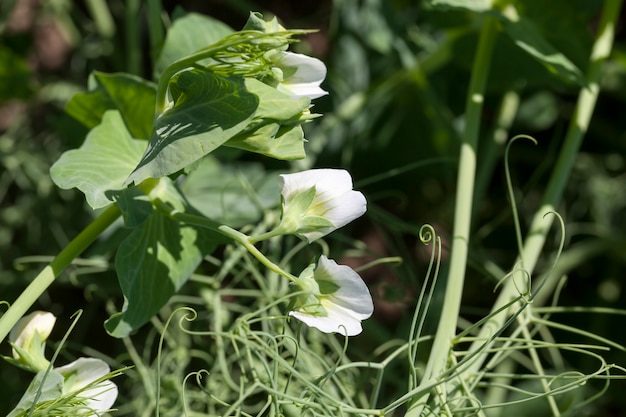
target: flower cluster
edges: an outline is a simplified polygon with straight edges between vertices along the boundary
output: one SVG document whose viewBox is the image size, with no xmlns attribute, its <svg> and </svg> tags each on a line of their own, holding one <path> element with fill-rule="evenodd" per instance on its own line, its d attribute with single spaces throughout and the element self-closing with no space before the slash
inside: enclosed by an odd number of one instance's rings
<svg viewBox="0 0 626 417">
<path fill-rule="evenodd" d="M 110 371 L 108 364 L 100 359 L 82 357 L 66 365 L 53 368 L 50 374 L 59 375 L 58 380 L 62 382 L 61 395 L 72 395 L 78 399 L 77 405 L 80 409 L 80 415 L 97 415 L 110 409 L 116 400 L 118 393 L 117 385 L 105 378 Z M 39 311 L 35 311 L 21 319 L 10 332 L 9 338 L 12 348 L 12 358 L 4 358 L 10 362 L 35 373 L 46 371 L 51 364 L 45 357 L 45 343 L 53 328 L 57 318 L 52 313 Z M 16 409 L 24 408 L 29 409 L 32 404 L 23 404 L 33 399 L 25 395 Z M 48 378 L 55 378 L 48 374 Z"/>
<path fill-rule="evenodd" d="M 311 243 L 358 218 L 366 212 L 366 200 L 362 193 L 354 190 L 350 174 L 346 170 L 330 169 L 315 169 L 297 173 L 280 175 L 279 181 L 282 200 L 282 218 L 277 228 L 270 232 L 252 239 L 256 241 L 279 235 L 294 234 Z M 358 335 L 362 330 L 361 322 L 373 314 L 373 303 L 371 295 L 366 285 L 358 274 L 348 266 L 340 265 L 322 255 L 316 263 L 306 268 L 295 281 L 298 291 L 296 303 L 289 315 L 323 332 L 336 332 L 346 336 Z"/>
</svg>

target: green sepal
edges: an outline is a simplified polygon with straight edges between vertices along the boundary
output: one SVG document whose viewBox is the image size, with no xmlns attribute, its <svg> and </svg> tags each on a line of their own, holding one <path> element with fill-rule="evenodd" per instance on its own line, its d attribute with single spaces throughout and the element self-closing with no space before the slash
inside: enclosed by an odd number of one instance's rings
<svg viewBox="0 0 626 417">
<path fill-rule="evenodd" d="M 330 227 L 335 227 L 335 224 L 331 222 L 328 218 L 321 216 L 316 216 L 306 215 L 303 219 L 299 221 L 298 233 L 304 233 L 316 231 Z"/>
<path fill-rule="evenodd" d="M 316 195 L 316 188 L 317 187 L 313 186 L 308 189 L 303 191 L 298 192 L 288 203 L 287 209 L 283 216 L 292 218 L 294 220 L 299 224 L 300 224 L 302 218 L 311 205 Z"/>
</svg>

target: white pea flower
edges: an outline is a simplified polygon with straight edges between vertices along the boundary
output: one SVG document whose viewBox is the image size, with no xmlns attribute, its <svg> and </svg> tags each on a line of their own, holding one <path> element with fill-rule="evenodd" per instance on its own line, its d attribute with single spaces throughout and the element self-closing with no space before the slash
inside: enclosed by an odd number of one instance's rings
<svg viewBox="0 0 626 417">
<path fill-rule="evenodd" d="M 44 370 L 48 367 L 49 363 L 44 354 L 45 342 L 49 336 L 56 322 L 56 318 L 51 312 L 35 311 L 20 319 L 12 329 L 9 335 L 9 340 L 12 345 L 12 353 L 14 361 L 11 362 L 21 367 L 35 372 Z"/>
<path fill-rule="evenodd" d="M 298 284 L 305 294 L 299 298 L 297 308 L 288 314 L 308 325 L 326 333 L 336 332 L 346 336 L 354 336 L 362 332 L 361 321 L 370 317 L 373 312 L 373 303 L 371 295 L 366 285 L 358 274 L 348 266 L 338 264 L 334 261 L 322 255 L 319 260 L 317 266 L 313 265 L 305 269 L 298 279 Z"/>
<path fill-rule="evenodd" d="M 274 70 L 278 69 L 279 71 L 274 71 L 275 77 L 279 80 L 278 89 L 288 94 L 293 98 L 308 97 L 313 100 L 329 93 L 319 86 L 324 81 L 326 74 L 326 68 L 323 62 L 318 59 L 301 54 L 289 52 L 280 52 L 272 57 Z"/>
<path fill-rule="evenodd" d="M 292 174 L 284 174 L 279 176 L 279 182 L 282 198 L 283 217 L 278 228 L 283 234 L 294 233 L 304 238 L 310 243 L 332 232 L 364 214 L 366 210 L 366 201 L 363 194 L 353 190 L 351 175 L 346 170 L 332 169 L 314 169 Z"/>
<path fill-rule="evenodd" d="M 98 413 L 109 410 L 113 406 L 118 394 L 118 388 L 111 380 L 105 380 L 97 383 L 85 389 L 85 387 L 108 374 L 110 369 L 106 362 L 96 358 L 86 358 L 82 357 L 67 365 L 53 369 L 62 375 L 65 379 L 63 387 L 63 394 L 70 394 L 74 392 L 83 390 L 76 396 L 85 400 L 85 408 L 95 413 L 90 415 L 99 415 Z"/>
</svg>

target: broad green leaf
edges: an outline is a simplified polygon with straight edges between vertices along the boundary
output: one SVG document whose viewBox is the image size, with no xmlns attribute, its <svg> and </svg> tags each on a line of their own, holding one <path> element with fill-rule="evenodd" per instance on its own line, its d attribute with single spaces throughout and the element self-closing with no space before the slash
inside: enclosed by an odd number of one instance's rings
<svg viewBox="0 0 626 417">
<path fill-rule="evenodd" d="M 6 417 L 10 417 L 27 416 L 41 388 L 41 391 L 37 400 L 37 404 L 56 400 L 60 398 L 62 394 L 64 379 L 60 373 L 53 371 L 46 373 L 46 371 L 40 371 L 35 376 L 17 405 Z"/>
<path fill-rule="evenodd" d="M 105 323 L 106 330 L 114 337 L 125 337 L 151 319 L 184 284 L 195 270 L 205 255 L 211 252 L 219 241 L 209 232 L 180 224 L 159 211 L 155 211 L 124 240 L 118 249 L 115 263 L 119 281 L 124 297 L 124 304 L 121 312 L 113 315 Z M 186 210 L 182 198 L 169 178 L 162 178 L 157 186 L 151 193 L 151 198 L 157 198 L 179 210 Z"/>
<path fill-rule="evenodd" d="M 139 187 L 129 187 L 120 191 L 116 190 L 107 192 L 106 195 L 113 201 L 114 201 L 122 213 L 124 220 L 124 225 L 130 228 L 137 227 L 150 217 L 153 212 L 153 208 L 149 196 L 144 193 Z"/>
<path fill-rule="evenodd" d="M 223 77 L 202 69 L 195 68 L 180 72 L 172 78 L 169 88 L 173 103 L 156 119 L 154 132 L 147 149 L 138 166 L 127 179 L 127 183 L 139 183 L 147 178 L 157 178 L 175 173 L 203 157 L 243 130 L 253 118 L 259 104 L 259 98 L 247 90 L 241 77 Z"/>
<path fill-rule="evenodd" d="M 509 5 L 499 16 L 505 31 L 511 38 L 515 44 L 533 57 L 552 73 L 563 79 L 573 82 L 579 85 L 585 85 L 584 78 L 579 68 L 574 64 L 562 53 L 552 46 L 541 33 L 537 26 L 528 18 L 522 15 L 519 15 L 513 5 Z"/>
<path fill-rule="evenodd" d="M 234 32 L 232 28 L 221 22 L 212 18 L 194 13 L 190 13 L 174 21 L 168 32 L 160 55 L 155 65 L 155 70 L 158 75 L 169 65 L 175 61 L 213 44 Z"/>
<path fill-rule="evenodd" d="M 272 87 L 253 78 L 245 78 L 245 86 L 248 91 L 258 97 L 259 101 L 258 107 L 255 114 L 255 119 L 261 119 L 284 120 L 291 119 L 305 111 L 310 105 L 310 99 L 305 97 L 294 99 Z"/>
<path fill-rule="evenodd" d="M 111 199 L 106 195 L 109 190 L 121 190 L 125 188 L 124 182 L 139 160 L 146 146 L 146 142 L 132 138 L 126 128 L 118 111 L 110 110 L 105 113 L 102 119 L 102 123 L 90 131 L 81 147 L 64 153 L 50 169 L 51 176 L 56 185 L 64 189 L 77 188 L 85 194 L 88 203 L 94 210 L 111 204 Z"/>
<path fill-rule="evenodd" d="M 310 100 L 305 97 L 295 100 L 275 89 L 255 79 L 246 79 L 246 88 L 260 98 L 259 106 L 255 115 L 255 120 L 260 120 L 224 144 L 224 145 L 262 154 L 277 159 L 286 160 L 301 159 L 305 157 L 304 144 L 304 134 L 299 124 L 307 120 L 304 114 L 310 104 Z"/>
<path fill-rule="evenodd" d="M 156 97 L 156 86 L 152 83 L 135 76 L 123 73 L 107 74 L 95 71 L 90 75 L 88 86 L 89 92 L 77 94 L 67 103 L 66 112 L 90 129 L 99 124 L 104 113 L 108 110 L 114 109 L 119 110 L 129 131 L 133 137 L 140 139 L 148 139 L 151 135 Z"/>
<path fill-rule="evenodd" d="M 277 206 L 280 202 L 277 173 L 266 173 L 260 164 L 237 164 L 237 166 L 223 165 L 211 156 L 206 156 L 187 177 L 181 185 L 181 189 L 189 203 L 197 210 L 205 216 L 233 227 L 239 227 L 259 220 L 266 210 Z"/>
<path fill-rule="evenodd" d="M 31 79 L 31 72 L 25 60 L 0 44 L 0 102 L 12 99 L 23 99 L 28 97 L 32 92 L 30 83 Z"/>
</svg>

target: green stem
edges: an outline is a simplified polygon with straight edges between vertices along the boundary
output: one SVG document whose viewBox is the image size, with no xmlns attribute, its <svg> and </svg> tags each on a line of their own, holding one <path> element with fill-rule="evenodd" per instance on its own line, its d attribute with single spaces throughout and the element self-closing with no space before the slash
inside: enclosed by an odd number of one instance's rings
<svg viewBox="0 0 626 417">
<path fill-rule="evenodd" d="M 485 88 L 494 44 L 497 33 L 497 21 L 492 17 L 487 17 L 482 28 L 472 72 L 466 105 L 466 126 L 461 145 L 457 186 L 453 236 L 449 271 L 441 315 L 430 355 L 425 369 L 422 385 L 429 384 L 445 372 L 452 339 L 455 335 L 461 300 L 467 260 L 474 185 L 476 170 L 476 155 Z M 410 405 L 406 416 L 419 416 L 429 397 L 428 393 Z"/>
<path fill-rule="evenodd" d="M 152 202 L 159 210 L 167 215 L 172 219 L 180 222 L 205 228 L 221 234 L 242 245 L 245 249 L 270 270 L 286 278 L 292 282 L 297 283 L 298 279 L 281 268 L 270 260 L 261 252 L 255 247 L 251 238 L 245 234 L 213 220 L 200 216 L 177 211 L 167 204 L 157 199 Z"/>
<path fill-rule="evenodd" d="M 127 69 L 129 73 L 137 75 L 141 74 L 141 51 L 140 30 L 139 26 L 140 16 L 141 0 L 129 0 L 126 2 L 125 25 L 126 37 L 125 48 L 127 52 Z"/>
<path fill-rule="evenodd" d="M 270 270 L 286 278 L 292 282 L 297 283 L 298 279 L 294 276 L 288 273 L 271 261 L 251 243 L 248 236 L 225 225 L 219 226 L 219 231 L 224 235 L 229 237 L 236 241 L 246 248 L 246 250 L 250 253 L 265 266 Z"/>
<path fill-rule="evenodd" d="M 156 63 L 158 57 L 164 42 L 164 28 L 162 18 L 162 7 L 161 0 L 147 0 L 147 8 L 148 28 L 150 36 L 149 38 L 150 42 L 150 51 L 152 62 Z"/>
<path fill-rule="evenodd" d="M 115 24 L 106 1 L 104 0 L 87 0 L 86 5 L 94 22 L 98 32 L 103 38 L 108 39 L 112 38 L 116 30 Z"/>
<path fill-rule="evenodd" d="M 0 319 L 0 344 L 16 323 L 28 310 L 36 301 L 39 297 L 52 283 L 59 274 L 109 227 L 121 214 L 117 206 L 111 205 L 89 225 L 59 253 L 49 265 L 44 268 L 15 301 L 7 311 Z"/>
<path fill-rule="evenodd" d="M 534 217 L 521 254 L 515 265 L 523 259 L 523 268 L 528 274 L 532 274 L 554 218 L 545 214 L 553 212 L 561 200 L 562 194 L 576 158 L 583 138 L 588 128 L 599 91 L 599 83 L 602 65 L 609 56 L 613 44 L 615 24 L 619 16 L 622 0 L 605 0 L 603 8 L 597 37 L 594 44 L 587 73 L 587 85 L 580 92 L 574 113 L 556 164 L 542 200 L 541 205 Z M 485 345 L 485 341 L 491 336 L 500 330 L 509 316 L 505 311 L 494 316 L 486 325 L 482 327 L 477 338 L 470 348 L 470 352 L 475 352 L 480 349 L 489 350 L 490 345 Z M 492 313 L 499 310 L 517 296 L 513 276 L 503 287 L 492 309 Z M 465 369 L 461 378 L 474 374 L 481 368 L 487 356 L 486 352 L 480 355 Z M 512 308 L 518 309 L 517 305 Z"/>
</svg>

